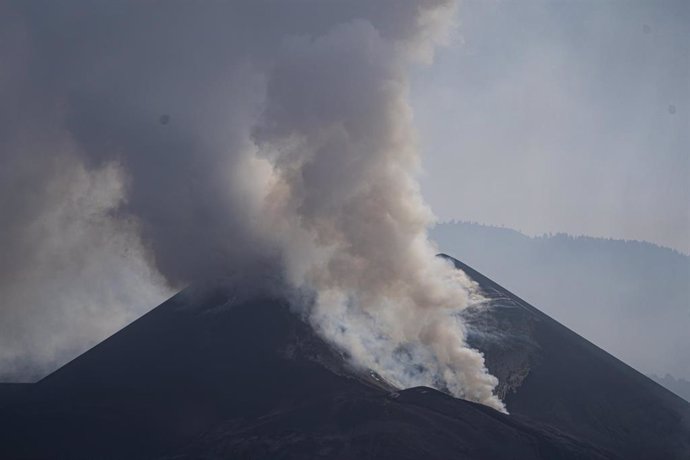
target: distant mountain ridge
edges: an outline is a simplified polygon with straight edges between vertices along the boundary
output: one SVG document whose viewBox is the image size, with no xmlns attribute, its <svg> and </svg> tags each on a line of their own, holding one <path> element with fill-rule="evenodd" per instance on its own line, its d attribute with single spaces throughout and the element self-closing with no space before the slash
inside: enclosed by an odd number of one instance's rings
<svg viewBox="0 0 690 460">
<path fill-rule="evenodd" d="M 514 230 L 465 222 L 439 223 L 431 232 L 431 236 L 443 251 L 454 255 L 502 284 L 559 321 L 644 373 L 662 375 L 668 374 L 690 381 L 690 360 L 686 357 L 690 346 L 690 269 L 690 257 L 673 250 L 645 242 L 571 236 L 563 234 L 529 237 Z"/>
</svg>

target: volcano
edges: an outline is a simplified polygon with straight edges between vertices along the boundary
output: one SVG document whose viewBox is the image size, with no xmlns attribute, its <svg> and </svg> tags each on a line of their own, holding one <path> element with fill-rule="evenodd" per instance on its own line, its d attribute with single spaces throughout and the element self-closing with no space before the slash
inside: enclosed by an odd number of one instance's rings
<svg viewBox="0 0 690 460">
<path fill-rule="evenodd" d="M 269 295 L 243 299 L 222 279 L 188 288 L 39 382 L 32 384 L 0 384 L 0 458 L 107 458 L 388 459 L 690 459 L 690 404 L 563 326 L 470 267 L 443 255 L 478 283 L 488 302 L 465 310 L 470 344 L 484 353 L 489 371 L 500 379 L 497 390 L 506 403 L 510 415 L 424 387 L 395 389 L 373 372 L 352 367 L 342 353 L 321 339 L 285 300 Z"/>
</svg>

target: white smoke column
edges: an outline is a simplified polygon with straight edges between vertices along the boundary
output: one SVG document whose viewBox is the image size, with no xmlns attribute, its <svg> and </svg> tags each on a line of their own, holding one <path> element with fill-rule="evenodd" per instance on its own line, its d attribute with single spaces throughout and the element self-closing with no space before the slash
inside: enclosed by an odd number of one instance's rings
<svg viewBox="0 0 690 460">
<path fill-rule="evenodd" d="M 295 37 L 285 41 L 281 57 L 269 76 L 265 110 L 254 136 L 272 175 L 268 180 L 266 226 L 284 248 L 284 256 L 293 285 L 314 291 L 315 301 L 311 319 L 324 335 L 347 350 L 355 363 L 373 369 L 392 383 L 402 387 L 423 384 L 448 390 L 455 395 L 505 411 L 502 402 L 492 393 L 498 381 L 486 371 L 482 354 L 466 345 L 462 325 L 456 313 L 467 306 L 474 288 L 467 278 L 438 258 L 426 232 L 433 217 L 421 198 L 416 179 L 418 156 L 412 126 L 412 115 L 407 100 L 407 68 L 416 61 L 429 57 L 434 44 L 448 27 L 443 18 L 452 17 L 453 3 L 430 2 L 410 10 L 412 16 L 403 21 L 412 24 L 402 33 L 385 35 L 365 19 L 343 23 L 317 38 Z"/>
</svg>

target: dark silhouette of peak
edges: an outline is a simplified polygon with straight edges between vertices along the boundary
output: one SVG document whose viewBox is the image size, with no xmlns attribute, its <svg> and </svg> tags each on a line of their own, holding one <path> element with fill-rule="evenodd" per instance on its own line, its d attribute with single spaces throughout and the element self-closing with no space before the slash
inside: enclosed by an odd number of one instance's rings
<svg viewBox="0 0 690 460">
<path fill-rule="evenodd" d="M 491 371 L 501 379 L 500 390 L 508 403 L 509 415 L 423 387 L 396 391 L 371 372 L 351 367 L 340 352 L 321 339 L 281 298 L 240 296 L 223 282 L 213 282 L 187 289 L 34 385 L 0 385 L 0 458 L 264 458 L 521 459 L 687 458 L 690 431 L 687 427 L 689 405 L 459 262 L 453 261 L 479 283 L 491 301 L 488 306 L 467 311 L 472 343 L 484 351 Z"/>
</svg>

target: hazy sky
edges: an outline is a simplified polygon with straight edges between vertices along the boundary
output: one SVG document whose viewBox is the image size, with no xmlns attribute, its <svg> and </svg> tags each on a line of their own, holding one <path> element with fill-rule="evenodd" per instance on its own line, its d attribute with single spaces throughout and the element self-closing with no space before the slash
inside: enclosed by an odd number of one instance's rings
<svg viewBox="0 0 690 460">
<path fill-rule="evenodd" d="M 458 26 L 450 45 L 438 52 L 434 66 L 416 71 L 411 96 L 423 151 L 423 193 L 440 220 L 459 219 L 512 227 L 531 234 L 562 231 L 577 234 L 646 240 L 690 253 L 690 103 L 690 1 L 637 2 L 617 1 L 540 2 L 490 1 L 463 1 L 458 13 Z"/>
<path fill-rule="evenodd" d="M 435 260 L 423 237 L 428 215 L 418 196 L 413 170 L 417 157 L 411 132 L 418 128 L 424 172 L 422 190 L 437 216 L 510 226 L 532 234 L 553 231 L 649 240 L 690 253 L 688 135 L 689 13 L 684 3 L 536 2 L 464 2 L 455 14 L 447 1 L 368 0 L 269 2 L 246 1 L 200 2 L 89 1 L 47 2 L 0 2 L 0 252 L 0 376 L 45 372 L 110 334 L 184 284 L 219 273 L 243 275 L 263 283 L 287 272 L 316 273 L 339 289 L 387 279 L 371 288 L 413 286 L 412 260 Z M 456 15 L 458 24 L 430 67 L 432 45 L 445 37 L 447 19 Z M 310 265 L 335 254 L 341 257 L 330 276 Z M 375 277 L 360 269 L 372 261 Z M 407 77 L 413 71 L 408 111 Z"/>
</svg>

